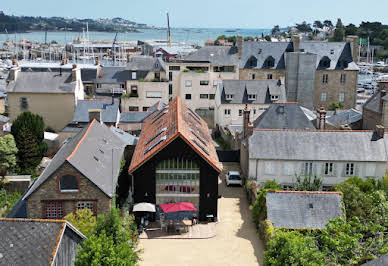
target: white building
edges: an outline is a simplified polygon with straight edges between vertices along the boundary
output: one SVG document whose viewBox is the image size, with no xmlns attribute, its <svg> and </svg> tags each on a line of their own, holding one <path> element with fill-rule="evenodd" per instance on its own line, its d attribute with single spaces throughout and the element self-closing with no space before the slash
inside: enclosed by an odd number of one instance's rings
<svg viewBox="0 0 388 266">
<path fill-rule="evenodd" d="M 216 94 L 215 120 L 215 124 L 221 127 L 229 126 L 234 127 L 240 127 L 242 130 L 243 120 L 243 111 L 246 110 L 250 111 L 250 121 L 254 120 L 260 116 L 271 104 L 278 101 L 282 102 L 286 102 L 286 94 L 284 86 L 280 80 L 223 80 Z"/>
<path fill-rule="evenodd" d="M 380 178 L 386 174 L 387 156 L 386 140 L 383 131 L 335 131 L 301 130 L 259 129 L 254 129 L 252 135 L 247 138 L 241 146 L 241 157 L 242 169 L 245 175 L 259 183 L 263 183 L 267 180 L 275 180 L 281 184 L 288 185 L 295 183 L 295 177 L 309 175 L 322 177 L 324 186 L 330 186 L 355 176 L 362 178 L 372 177 Z"/>
</svg>

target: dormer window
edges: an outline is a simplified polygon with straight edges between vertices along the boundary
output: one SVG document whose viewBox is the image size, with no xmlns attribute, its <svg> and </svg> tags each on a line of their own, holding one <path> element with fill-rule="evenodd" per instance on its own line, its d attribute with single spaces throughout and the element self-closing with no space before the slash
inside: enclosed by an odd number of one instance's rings
<svg viewBox="0 0 388 266">
<path fill-rule="evenodd" d="M 266 60 L 264 64 L 264 67 L 267 68 L 273 68 L 275 65 L 275 59 L 271 56 L 269 56 Z"/>
<path fill-rule="evenodd" d="M 330 51 L 330 55 L 331 53 L 333 56 L 334 52 L 334 49 L 331 49 Z"/>
<path fill-rule="evenodd" d="M 232 100 L 233 98 L 233 94 L 226 94 L 226 100 Z"/>
<path fill-rule="evenodd" d="M 62 175 L 59 180 L 59 188 L 60 192 L 78 192 L 79 190 L 79 184 L 78 179 L 76 176 L 69 174 L 64 174 L 66 175 Z"/>
<path fill-rule="evenodd" d="M 262 49 L 261 48 L 258 50 L 258 54 L 261 54 L 262 53 Z"/>
<path fill-rule="evenodd" d="M 256 100 L 256 94 L 248 94 L 248 100 Z"/>
<path fill-rule="evenodd" d="M 330 66 L 330 64 L 331 60 L 326 56 L 321 59 L 319 64 L 320 68 L 329 68 Z"/>
<path fill-rule="evenodd" d="M 246 64 L 246 68 L 252 68 L 257 67 L 257 58 L 253 56 L 251 56 L 248 60 Z"/>
</svg>

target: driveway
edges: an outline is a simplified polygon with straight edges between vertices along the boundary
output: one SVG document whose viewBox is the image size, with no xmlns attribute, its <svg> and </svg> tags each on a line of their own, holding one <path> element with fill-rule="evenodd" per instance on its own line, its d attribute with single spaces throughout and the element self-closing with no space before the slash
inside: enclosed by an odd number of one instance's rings
<svg viewBox="0 0 388 266">
<path fill-rule="evenodd" d="M 222 196 L 218 203 L 220 221 L 217 225 L 217 233 L 216 237 L 208 239 L 182 240 L 170 239 L 153 240 L 140 239 L 140 246 L 143 250 L 142 257 L 140 264 L 145 266 L 166 265 L 170 266 L 177 265 L 181 266 L 188 265 L 202 265 L 206 266 L 211 265 L 243 265 L 245 266 L 262 264 L 263 258 L 263 244 L 256 232 L 244 190 L 240 187 L 226 187 L 224 183 L 224 172 L 231 170 L 239 170 L 238 164 L 224 164 L 224 170 L 219 181 L 219 192 Z"/>
</svg>

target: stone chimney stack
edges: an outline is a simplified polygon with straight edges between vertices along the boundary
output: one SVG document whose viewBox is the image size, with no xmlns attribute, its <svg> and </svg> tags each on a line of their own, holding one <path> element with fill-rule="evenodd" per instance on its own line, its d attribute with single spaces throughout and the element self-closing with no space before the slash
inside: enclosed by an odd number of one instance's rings
<svg viewBox="0 0 388 266">
<path fill-rule="evenodd" d="M 101 109 L 90 109 L 88 110 L 89 118 L 89 122 L 91 122 L 95 119 L 101 123 L 102 123 L 101 114 Z"/>
<path fill-rule="evenodd" d="M 73 64 L 72 67 L 72 81 L 82 80 L 81 79 L 81 72 L 77 65 L 78 64 Z"/>
<path fill-rule="evenodd" d="M 236 38 L 236 43 L 238 51 L 237 53 L 238 57 L 238 59 L 241 59 L 242 55 L 243 43 L 243 39 L 241 35 L 238 35 Z"/>
<path fill-rule="evenodd" d="M 65 65 L 68 64 L 68 59 L 66 57 L 62 59 L 61 65 Z"/>
<path fill-rule="evenodd" d="M 326 120 L 326 113 L 327 113 L 323 106 L 322 105 L 318 111 L 317 109 L 317 129 L 322 130 L 326 129 L 325 128 Z"/>
<path fill-rule="evenodd" d="M 294 50 L 294 52 L 299 52 L 300 50 L 300 36 L 298 35 L 294 35 L 293 34 L 292 39 Z"/>
<path fill-rule="evenodd" d="M 248 127 L 249 129 L 249 124 L 251 124 L 250 121 L 250 110 L 249 112 L 248 108 L 246 104 L 244 111 L 243 109 L 243 138 L 245 138 L 249 136 L 249 131 Z"/>
<path fill-rule="evenodd" d="M 380 138 L 384 138 L 385 129 L 383 125 L 376 125 L 376 130 L 375 130 L 378 137 Z"/>
<path fill-rule="evenodd" d="M 346 42 L 350 44 L 351 48 L 351 50 L 353 62 L 358 62 L 359 50 L 359 40 L 358 36 L 350 35 L 346 37 Z"/>
<path fill-rule="evenodd" d="M 13 65 L 11 69 L 10 68 L 9 76 L 9 80 L 12 81 L 16 81 L 17 77 L 19 72 L 21 72 L 21 68 L 18 65 L 16 60 L 16 65 Z"/>
</svg>

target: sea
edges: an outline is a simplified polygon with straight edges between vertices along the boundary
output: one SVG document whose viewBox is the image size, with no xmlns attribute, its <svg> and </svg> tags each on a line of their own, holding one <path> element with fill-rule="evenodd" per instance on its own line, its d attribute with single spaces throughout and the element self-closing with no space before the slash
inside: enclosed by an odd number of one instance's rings
<svg viewBox="0 0 388 266">
<path fill-rule="evenodd" d="M 261 37 L 263 32 L 264 36 L 272 31 L 269 29 L 233 29 L 211 28 L 171 28 L 171 38 L 173 42 L 182 42 L 194 44 L 201 46 L 203 46 L 205 41 L 211 39 L 215 39 L 221 35 L 231 36 L 234 35 L 240 35 L 244 37 L 249 36 L 256 36 Z M 167 39 L 167 33 L 166 29 L 139 29 L 139 32 L 117 33 L 117 40 L 124 41 L 151 40 L 163 40 Z M 45 42 L 45 32 L 30 32 L 26 33 L 0 34 L 0 43 L 2 43 L 8 39 L 13 40 L 27 40 L 35 42 Z M 69 32 L 59 31 L 57 32 L 47 32 L 47 42 L 55 41 L 58 43 L 63 45 L 71 42 L 77 37 L 83 37 L 83 32 Z M 113 40 L 116 34 L 115 32 L 89 32 L 89 40 Z"/>
</svg>

